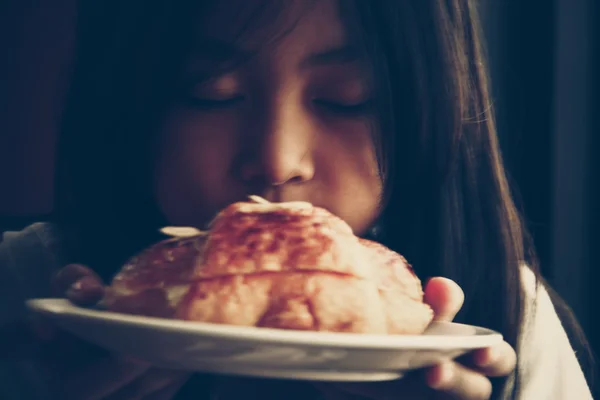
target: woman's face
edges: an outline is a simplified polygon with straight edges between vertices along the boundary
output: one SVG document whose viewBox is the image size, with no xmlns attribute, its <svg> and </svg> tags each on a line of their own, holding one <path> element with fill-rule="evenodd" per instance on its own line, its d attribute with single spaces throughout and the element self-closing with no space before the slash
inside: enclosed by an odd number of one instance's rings
<svg viewBox="0 0 600 400">
<path fill-rule="evenodd" d="M 251 13 L 255 11 L 258 1 L 231 0 L 218 2 L 208 15 L 200 20 L 198 40 L 183 72 L 184 90 L 180 100 L 169 111 L 162 132 L 161 152 L 156 173 L 155 192 L 160 208 L 171 224 L 204 227 L 219 209 L 250 194 L 257 194 L 271 201 L 303 200 L 328 209 L 348 222 L 357 234 L 365 233 L 378 214 L 382 189 L 372 135 L 374 123 L 370 110 L 371 87 L 361 65 L 364 59 L 350 44 L 334 0 L 317 1 L 309 7 L 305 1 L 287 2 L 290 6 L 274 20 L 239 40 L 236 35 Z M 229 69 L 231 62 L 247 51 L 253 55 Z"/>
</svg>

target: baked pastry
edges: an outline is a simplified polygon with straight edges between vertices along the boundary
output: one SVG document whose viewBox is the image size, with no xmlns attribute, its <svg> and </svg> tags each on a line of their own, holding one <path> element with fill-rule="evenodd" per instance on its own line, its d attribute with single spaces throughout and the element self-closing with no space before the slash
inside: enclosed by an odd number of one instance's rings
<svg viewBox="0 0 600 400">
<path fill-rule="evenodd" d="M 129 260 L 114 277 L 110 286 L 106 289 L 103 301 L 104 306 L 111 311 L 156 317 L 173 318 L 176 310 L 182 299 L 188 291 L 192 280 L 193 269 L 200 256 L 206 238 L 200 234 L 196 236 L 170 239 L 155 244 Z"/>
<path fill-rule="evenodd" d="M 114 279 L 107 293 L 105 304 L 111 310 L 137 314 L 223 324 L 302 330 L 383 334 L 418 334 L 423 332 L 431 321 L 434 313 L 424 302 L 421 283 L 408 264 L 400 255 L 375 242 L 358 238 L 344 221 L 325 210 L 304 202 L 272 203 L 260 201 L 249 201 L 232 204 L 220 212 L 212 222 L 207 233 L 164 241 L 148 249 L 128 262 Z"/>
</svg>

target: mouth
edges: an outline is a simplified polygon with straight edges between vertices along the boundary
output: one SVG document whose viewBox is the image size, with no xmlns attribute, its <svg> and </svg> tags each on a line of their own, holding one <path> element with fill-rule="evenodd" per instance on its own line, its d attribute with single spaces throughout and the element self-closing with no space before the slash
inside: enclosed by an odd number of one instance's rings
<svg viewBox="0 0 600 400">
<path fill-rule="evenodd" d="M 283 200 L 285 199 L 280 188 L 274 187 L 276 188 L 271 188 L 263 191 L 263 193 L 253 194 L 261 197 L 270 202 L 277 203 L 283 202 L 286 201 L 291 201 L 288 199 Z M 298 199 L 293 199 L 296 200 Z"/>
<path fill-rule="evenodd" d="M 255 190 L 249 190 L 245 191 L 243 195 L 236 197 L 236 202 L 242 201 L 247 201 L 252 196 L 257 196 L 269 202 L 274 203 L 294 202 L 299 201 L 313 203 L 312 201 L 304 196 L 298 196 L 290 195 L 290 191 L 286 190 L 283 186 L 279 187 L 273 187 L 265 189 Z"/>
</svg>

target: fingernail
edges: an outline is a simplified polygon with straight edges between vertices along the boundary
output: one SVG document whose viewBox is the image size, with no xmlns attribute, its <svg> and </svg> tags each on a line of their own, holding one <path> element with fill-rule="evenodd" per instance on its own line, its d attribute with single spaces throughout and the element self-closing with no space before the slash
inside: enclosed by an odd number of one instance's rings
<svg viewBox="0 0 600 400">
<path fill-rule="evenodd" d="M 446 362 L 438 365 L 433 368 L 428 375 L 427 384 L 433 389 L 440 389 L 445 386 L 452 380 L 453 370 L 452 365 Z"/>
<path fill-rule="evenodd" d="M 67 298 L 77 304 L 83 306 L 90 306 L 101 300 L 104 295 L 104 287 L 98 280 L 93 277 L 87 276 L 78 280 L 70 286 L 66 293 Z"/>
<path fill-rule="evenodd" d="M 490 365 L 495 362 L 496 356 L 497 358 L 497 353 L 496 349 L 492 348 L 488 348 L 475 353 L 475 363 L 479 366 L 484 367 Z"/>
</svg>

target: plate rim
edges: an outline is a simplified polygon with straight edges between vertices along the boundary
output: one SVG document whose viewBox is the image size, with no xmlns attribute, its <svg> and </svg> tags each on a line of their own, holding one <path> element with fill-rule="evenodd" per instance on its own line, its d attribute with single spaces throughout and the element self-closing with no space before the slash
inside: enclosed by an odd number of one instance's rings
<svg viewBox="0 0 600 400">
<path fill-rule="evenodd" d="M 55 319 L 85 319 L 146 328 L 155 328 L 180 334 L 194 334 L 205 337 L 217 337 L 221 340 L 237 341 L 241 340 L 261 344 L 338 348 L 357 350 L 443 350 L 465 349 L 469 350 L 488 347 L 501 342 L 503 338 L 501 333 L 482 327 L 451 322 L 433 322 L 442 325 L 449 325 L 466 327 L 474 330 L 479 334 L 467 335 L 396 335 L 341 333 L 285 330 L 269 328 L 239 326 L 180 320 L 124 314 L 108 311 L 90 309 L 78 306 L 63 298 L 39 298 L 26 300 L 27 307 L 33 311 Z"/>
</svg>

